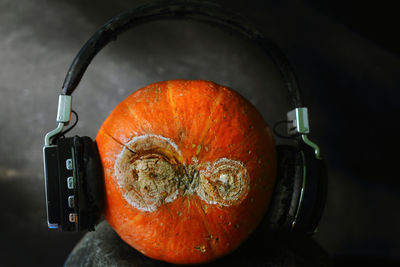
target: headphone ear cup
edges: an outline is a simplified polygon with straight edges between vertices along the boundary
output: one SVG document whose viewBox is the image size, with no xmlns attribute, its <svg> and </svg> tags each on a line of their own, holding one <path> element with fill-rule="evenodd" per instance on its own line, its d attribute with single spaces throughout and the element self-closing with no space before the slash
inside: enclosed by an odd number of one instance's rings
<svg viewBox="0 0 400 267">
<path fill-rule="evenodd" d="M 306 167 L 305 172 L 306 184 L 302 203 L 294 231 L 302 233 L 313 233 L 317 227 L 322 216 L 325 205 L 327 192 L 327 172 L 324 160 L 316 158 L 313 150 L 306 146 L 302 151 Z"/>
<path fill-rule="evenodd" d="M 264 226 L 268 232 L 283 234 L 291 231 L 292 227 L 292 223 L 295 217 L 301 192 L 303 172 L 303 159 L 301 153 L 296 147 L 287 145 L 280 145 L 276 147 L 277 151 L 277 174 L 274 191 L 264 223 Z"/>
<path fill-rule="evenodd" d="M 73 145 L 76 159 L 77 179 L 77 191 L 78 223 L 78 231 L 86 229 L 90 231 L 94 230 L 94 226 L 98 221 L 101 215 L 101 213 L 104 207 L 104 184 L 101 165 L 96 143 L 89 137 L 81 137 L 75 136 L 73 139 Z"/>
</svg>

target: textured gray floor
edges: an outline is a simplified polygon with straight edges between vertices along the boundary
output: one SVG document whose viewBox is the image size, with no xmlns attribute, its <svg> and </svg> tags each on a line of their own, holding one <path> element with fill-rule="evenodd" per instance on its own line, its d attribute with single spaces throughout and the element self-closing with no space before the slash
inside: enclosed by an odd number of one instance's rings
<svg viewBox="0 0 400 267">
<path fill-rule="evenodd" d="M 303 95 L 311 113 L 313 139 L 319 142 L 330 169 L 330 178 L 328 204 L 316 239 L 334 258 L 371 259 L 399 261 L 400 218 L 398 213 L 400 202 L 395 164 L 398 159 L 389 156 L 398 134 L 394 114 L 399 114 L 398 96 L 400 65 L 398 58 L 320 13 L 302 1 L 226 1 L 218 1 L 247 16 L 260 25 L 264 32 L 280 45 L 293 64 L 302 86 Z M 60 266 L 82 234 L 62 234 L 48 230 L 45 223 L 44 188 L 42 174 L 42 149 L 44 133 L 55 127 L 57 96 L 68 67 L 79 48 L 98 27 L 112 16 L 134 5 L 138 1 L 90 1 L 0 0 L 0 195 L 2 200 L 0 204 L 0 255 L 5 266 Z M 284 116 L 287 106 L 279 77 L 266 56 L 255 46 L 236 36 L 197 23 L 164 22 L 145 25 L 124 35 L 121 39 L 101 52 L 90 67 L 74 97 L 73 106 L 80 116 L 80 121 L 73 134 L 95 136 L 98 129 L 113 107 L 134 90 L 156 81 L 181 78 L 210 80 L 233 87 L 256 105 L 270 124 Z"/>
</svg>

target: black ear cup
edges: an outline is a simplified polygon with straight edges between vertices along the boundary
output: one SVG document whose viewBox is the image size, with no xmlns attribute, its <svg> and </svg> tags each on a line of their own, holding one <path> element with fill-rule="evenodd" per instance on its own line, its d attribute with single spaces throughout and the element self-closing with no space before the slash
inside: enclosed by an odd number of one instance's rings
<svg viewBox="0 0 400 267">
<path fill-rule="evenodd" d="M 270 232 L 283 234 L 288 233 L 313 233 L 321 217 L 325 203 L 326 191 L 326 171 L 323 162 L 315 158 L 313 151 L 306 147 L 299 149 L 293 146 L 281 145 L 277 147 L 278 164 L 276 184 L 267 215 L 265 219 L 264 226 Z"/>
<path fill-rule="evenodd" d="M 75 136 L 73 139 L 73 148 L 76 165 L 76 183 L 75 194 L 76 198 L 75 201 L 78 214 L 78 230 L 88 229 L 90 231 L 94 230 L 95 225 L 99 219 L 104 206 L 104 184 L 101 165 L 97 149 L 96 143 L 92 141 L 92 139 L 88 137 L 81 137 Z"/>
<path fill-rule="evenodd" d="M 301 153 L 304 155 L 305 167 L 304 171 L 306 182 L 304 191 L 302 204 L 300 208 L 294 231 L 302 233 L 312 233 L 315 231 L 322 216 L 326 201 L 327 191 L 327 173 L 326 166 L 324 161 L 316 158 L 314 154 L 314 150 L 304 144 Z"/>
<path fill-rule="evenodd" d="M 292 223 L 295 217 L 301 192 L 303 169 L 303 158 L 299 150 L 293 146 L 281 145 L 277 147 L 277 176 L 274 191 L 264 223 L 264 227 L 270 232 L 282 234 L 290 232 L 292 228 Z"/>
</svg>

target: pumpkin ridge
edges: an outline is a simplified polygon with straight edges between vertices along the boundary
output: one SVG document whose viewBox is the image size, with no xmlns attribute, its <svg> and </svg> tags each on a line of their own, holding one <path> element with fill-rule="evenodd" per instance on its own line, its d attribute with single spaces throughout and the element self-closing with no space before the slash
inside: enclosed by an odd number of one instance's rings
<svg viewBox="0 0 400 267">
<path fill-rule="evenodd" d="M 124 103 L 128 110 L 130 115 L 134 118 L 136 122 L 140 122 L 136 124 L 136 126 L 141 128 L 136 129 L 142 131 L 140 132 L 145 132 L 143 128 L 142 127 L 142 121 L 146 119 L 142 118 L 139 117 L 139 116 L 131 106 L 131 105 L 127 104 L 129 103 L 124 101 L 123 103 Z M 138 133 L 136 132 L 132 134 L 136 135 Z M 149 124 L 146 120 L 146 125 Z M 131 139 L 131 136 L 128 138 Z"/>
<path fill-rule="evenodd" d="M 173 94 L 173 90 L 171 85 L 171 81 L 167 81 L 167 102 L 169 105 L 172 112 L 174 121 L 177 129 L 182 129 L 182 122 L 180 118 L 177 113 L 175 99 L 174 101 Z"/>
<path fill-rule="evenodd" d="M 210 108 L 210 113 L 207 120 L 206 124 L 201 135 L 199 139 L 199 144 L 202 144 L 203 146 L 205 136 L 210 129 L 210 128 L 213 123 L 212 121 L 216 108 L 220 103 L 223 97 L 224 93 L 224 91 L 219 87 L 215 88 L 219 91 L 217 96 L 214 101 L 211 107 Z M 198 153 L 196 153 L 196 156 L 198 156 Z M 214 84 L 214 88 L 216 87 Z"/>
<path fill-rule="evenodd" d="M 254 132 L 247 135 L 238 143 L 235 143 L 235 148 L 234 148 L 229 151 L 233 154 L 241 149 L 243 149 L 243 145 L 250 142 L 254 140 L 258 133 Z M 244 161 L 243 163 L 245 163 Z"/>
<path fill-rule="evenodd" d="M 199 200 L 198 202 L 197 200 L 196 205 L 198 212 L 202 215 L 200 215 L 202 218 L 202 222 L 209 236 L 212 235 L 210 228 L 207 222 L 206 223 L 206 218 L 207 214 L 206 213 L 203 209 L 204 208 L 199 207 Z M 210 252 L 213 254 L 213 258 L 214 257 L 218 256 L 218 251 L 217 253 L 215 246 L 214 248 L 213 244 L 209 238 L 205 238 L 208 244 L 208 248 L 209 246 L 211 250 Z M 201 205 L 201 202 L 200 203 Z"/>
<path fill-rule="evenodd" d="M 164 205 L 164 208 L 167 212 L 169 216 L 167 217 L 171 218 L 175 216 L 174 215 L 172 211 L 170 209 L 169 205 Z M 178 198 L 181 196 L 176 197 Z"/>
</svg>

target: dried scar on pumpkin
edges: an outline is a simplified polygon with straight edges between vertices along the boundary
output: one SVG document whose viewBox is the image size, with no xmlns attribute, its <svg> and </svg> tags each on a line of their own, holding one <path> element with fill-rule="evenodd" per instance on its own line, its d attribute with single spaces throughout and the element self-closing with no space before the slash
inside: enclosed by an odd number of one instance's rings
<svg viewBox="0 0 400 267">
<path fill-rule="evenodd" d="M 159 135 L 145 135 L 135 137 L 124 146 L 117 159 L 114 168 L 117 181 L 127 202 L 139 210 L 152 212 L 165 203 L 174 201 L 180 195 L 187 195 L 196 194 L 208 204 L 212 204 L 228 206 L 239 204 L 246 197 L 250 187 L 248 174 L 244 164 L 238 161 L 222 158 L 212 163 L 208 162 L 185 165 L 182 155 L 177 146 L 172 140 Z"/>
</svg>

